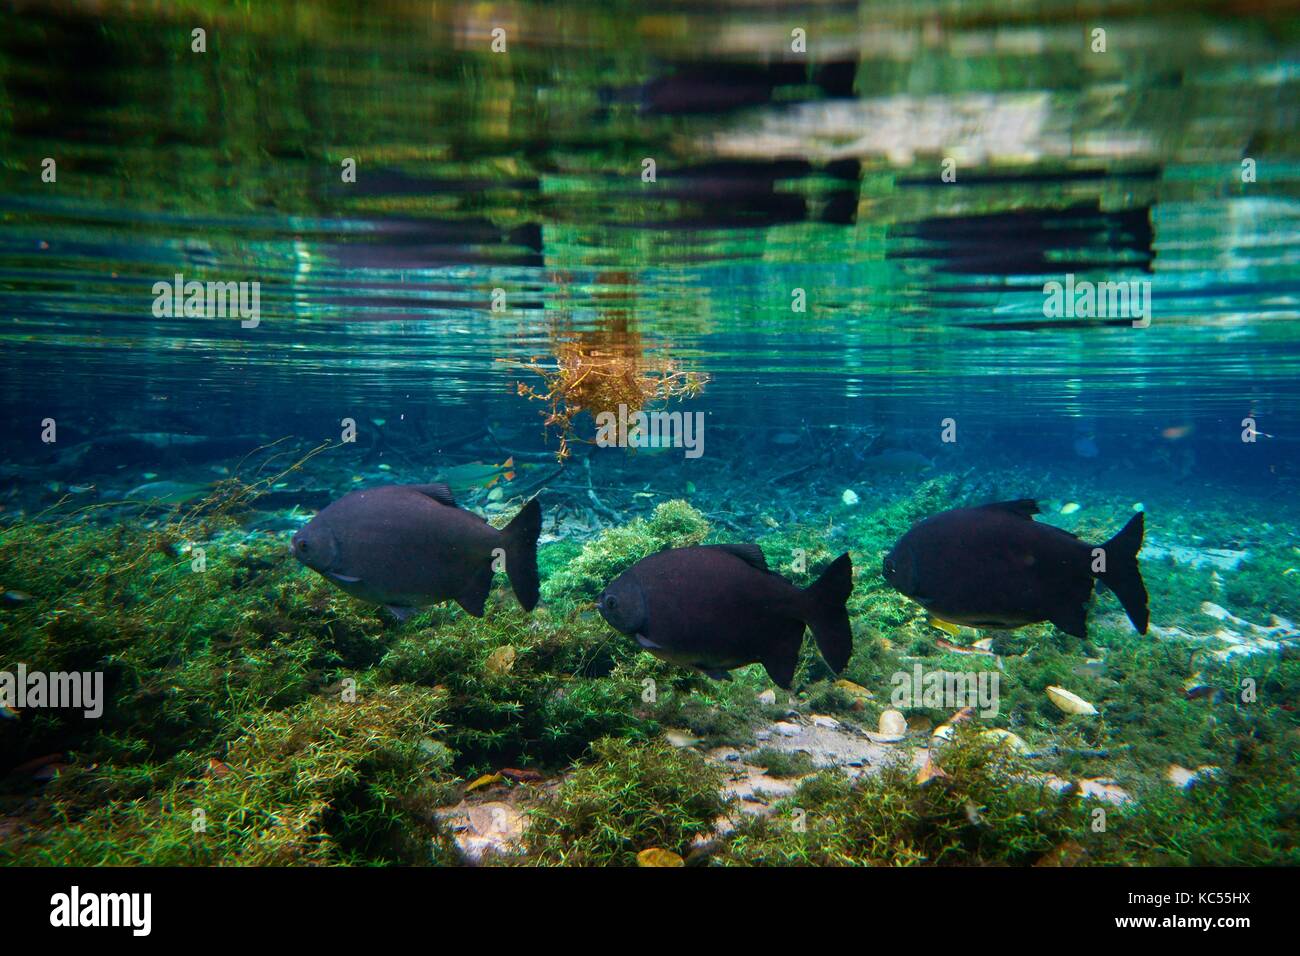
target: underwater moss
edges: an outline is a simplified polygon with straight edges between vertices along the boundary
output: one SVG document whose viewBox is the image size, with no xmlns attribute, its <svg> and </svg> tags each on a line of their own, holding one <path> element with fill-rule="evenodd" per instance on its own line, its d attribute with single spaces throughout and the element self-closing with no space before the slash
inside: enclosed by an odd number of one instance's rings
<svg viewBox="0 0 1300 956">
<path fill-rule="evenodd" d="M 287 710 L 260 714 L 220 757 L 191 759 L 188 773 L 150 797 L 98 806 L 78 818 L 76 808 L 99 783 L 93 767 L 65 774 L 56 782 L 48 816 L 19 841 L 0 844 L 0 862 L 30 864 L 129 865 L 180 865 L 209 864 L 270 865 L 360 862 L 421 862 L 428 859 L 428 843 L 438 835 L 429 815 L 444 794 L 437 777 L 448 770 L 447 754 L 428 739 L 445 728 L 436 718 L 443 704 L 442 695 L 427 689 L 393 686 L 358 692 L 354 701 L 343 696 L 317 697 Z"/>
<path fill-rule="evenodd" d="M 533 810 L 525 839 L 528 862 L 544 865 L 635 865 L 637 852 L 655 847 L 686 855 L 694 838 L 712 831 L 716 819 L 727 809 L 721 793 L 722 775 L 719 769 L 691 750 L 675 748 L 661 741 L 640 743 L 606 738 L 594 742 L 591 757 L 578 766 L 554 797 Z"/>
<path fill-rule="evenodd" d="M 674 500 L 659 504 L 649 519 L 637 518 L 625 525 L 609 528 L 583 546 L 582 550 L 569 564 L 543 583 L 542 594 L 545 601 L 577 602 L 594 600 L 609 582 L 637 561 L 659 550 L 701 544 L 709 533 L 710 527 L 705 516 L 685 501 Z"/>
<path fill-rule="evenodd" d="M 763 768 L 768 775 L 778 779 L 798 777 L 812 774 L 816 768 L 810 755 L 802 752 L 777 750 L 765 747 L 745 756 L 746 763 Z"/>
<path fill-rule="evenodd" d="M 725 864 L 809 865 L 1028 864 L 1067 839 L 1087 840 L 1086 815 L 1076 800 L 1062 799 L 1042 784 L 1028 781 L 1028 765 L 1007 748 L 983 741 L 968 731 L 945 747 L 940 762 L 948 777 L 920 786 L 908 761 L 891 761 L 878 774 L 866 775 L 852 783 L 840 773 L 824 772 L 803 783 L 792 797 L 779 803 L 770 817 L 745 822 L 716 859 Z"/>
<path fill-rule="evenodd" d="M 767 820 L 745 820 L 732 836 L 711 840 L 720 863 L 925 864 L 1027 864 L 1055 858 L 1098 864 L 1296 863 L 1300 659 L 1277 653 L 1223 658 L 1199 643 L 1136 635 L 1115 609 L 1094 608 L 1087 642 L 1042 625 L 988 634 L 1001 662 L 946 647 L 921 610 L 883 584 L 877 558 L 915 517 L 970 492 L 938 478 L 895 500 L 841 514 L 832 525 L 792 524 L 759 539 L 773 567 L 804 585 L 842 549 L 855 557 L 854 654 L 844 674 L 832 675 L 806 640 L 794 694 L 775 693 L 760 665 L 738 668 L 725 683 L 661 661 L 606 625 L 588 603 L 611 578 L 649 552 L 710 540 L 709 522 L 692 506 L 676 500 L 581 545 L 565 540 L 542 549 L 545 604 L 527 615 L 499 588 L 479 620 L 450 607 L 433 608 L 401 625 L 297 566 L 276 536 L 246 531 L 219 514 L 202 524 L 128 517 L 112 527 L 77 515 L 0 526 L 0 578 L 33 596 L 0 612 L 0 654 L 38 670 L 103 670 L 107 700 L 102 718 L 88 721 L 66 711 L 29 711 L 0 722 L 0 773 L 36 759 L 51 774 L 11 773 L 0 782 L 0 814 L 10 835 L 0 844 L 0 861 L 20 863 L 452 863 L 458 859 L 432 811 L 459 801 L 465 781 L 508 767 L 529 767 L 560 781 L 554 799 L 538 809 L 525 863 L 632 863 L 638 850 L 656 846 L 682 853 L 725 812 L 717 761 L 661 741 L 668 728 L 700 739 L 698 747 L 753 747 L 756 729 L 790 714 L 834 713 L 844 724 L 872 729 L 889 701 L 892 676 L 914 667 L 999 673 L 999 712 L 972 722 L 940 756 L 947 778 L 921 789 L 903 764 L 852 782 L 839 772 L 816 773 Z M 1262 606 L 1239 604 L 1227 573 L 1218 593 L 1210 574 L 1156 561 L 1149 572 L 1154 619 L 1206 633 L 1198 589 L 1238 613 L 1265 622 Z M 1107 809 L 1107 830 L 1090 830 L 1093 802 L 1055 795 L 1042 781 L 1111 778 L 1135 799 Z M 807 759 L 761 748 L 745 758 L 776 776 L 808 773 Z M 1066 686 L 1099 707 L 1096 716 L 1062 715 L 1044 694 L 1048 685 Z M 990 727 L 1012 729 L 1028 744 L 1028 756 L 993 749 L 976 732 Z M 1165 779 L 1172 764 L 1207 770 L 1185 791 Z M 917 707 L 906 716 L 944 722 L 950 710 Z M 207 816 L 202 840 L 190 829 L 196 808 Z M 796 808 L 807 814 L 804 833 L 789 827 Z M 355 681 L 357 703 L 343 703 L 346 681 Z M 196 545 L 205 551 L 205 569 L 195 570 Z M 787 566 L 801 548 L 807 567 Z"/>
</svg>

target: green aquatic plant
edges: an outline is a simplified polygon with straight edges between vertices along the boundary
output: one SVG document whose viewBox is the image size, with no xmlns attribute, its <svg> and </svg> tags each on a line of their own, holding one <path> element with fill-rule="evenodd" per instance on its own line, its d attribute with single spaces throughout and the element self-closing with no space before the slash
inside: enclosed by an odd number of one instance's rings
<svg viewBox="0 0 1300 956">
<path fill-rule="evenodd" d="M 430 689 L 393 686 L 315 697 L 289 709 L 256 715 L 220 757 L 190 760 L 189 771 L 148 797 L 99 805 L 83 814 L 78 811 L 99 783 L 95 769 L 72 772 L 56 782 L 47 812 L 21 840 L 0 844 L 0 860 L 7 863 L 52 863 L 86 865 L 201 865 L 208 864 L 269 865 L 368 862 L 423 862 L 437 833 L 429 813 L 446 794 L 438 780 L 449 768 L 445 750 L 429 744 L 445 727 L 437 718 L 445 700 Z"/>
<path fill-rule="evenodd" d="M 517 764 L 562 765 L 582 753 L 592 739 L 609 734 L 636 737 L 654 733 L 659 727 L 649 714 L 635 708 L 641 689 L 623 664 L 634 652 L 611 641 L 602 621 L 587 613 L 554 614 L 541 607 L 530 616 L 509 605 L 492 607 L 483 619 L 448 613 L 436 627 L 402 634 L 377 668 L 384 679 L 439 687 L 447 696 L 445 714 L 450 724 L 445 740 L 458 754 L 457 765 L 469 775 Z"/>
<path fill-rule="evenodd" d="M 665 548 L 685 547 L 702 543 L 711 531 L 705 516 L 685 501 L 674 500 L 659 504 L 649 519 L 637 518 L 625 525 L 609 528 L 583 546 L 580 553 L 544 583 L 542 593 L 546 601 L 577 602 L 594 600 L 614 578 L 640 559 Z"/>
<path fill-rule="evenodd" d="M 785 751 L 764 747 L 744 757 L 747 763 L 763 768 L 768 776 L 780 779 L 799 777 L 815 773 L 816 767 L 810 754 L 797 751 Z"/>
<path fill-rule="evenodd" d="M 1230 577 L 1224 588 L 1223 597 L 1239 610 L 1239 615 L 1257 624 L 1268 624 L 1271 615 L 1279 615 L 1294 622 L 1300 621 L 1300 559 L 1294 547 L 1273 547 L 1257 547 Z"/>
<path fill-rule="evenodd" d="M 1028 764 L 1008 748 L 983 740 L 968 729 L 944 747 L 940 761 L 946 776 L 921 787 L 908 760 L 890 761 L 876 773 L 851 781 L 838 771 L 825 771 L 802 783 L 794 795 L 778 803 L 769 817 L 745 821 L 717 858 L 728 865 L 909 865 L 932 864 L 982 865 L 991 863 L 1030 864 L 1066 840 L 1087 841 L 1087 814 L 1075 799 L 1063 798 L 1033 778 Z"/>
<path fill-rule="evenodd" d="M 837 771 L 810 776 L 769 821 L 746 821 L 733 837 L 714 840 L 719 862 L 1018 864 L 1052 858 L 1122 864 L 1296 862 L 1300 660 L 1274 652 L 1221 660 L 1202 644 L 1136 634 L 1114 609 L 1093 614 L 1086 643 L 1044 625 L 988 634 L 1000 658 L 957 653 L 917 607 L 883 584 L 877 558 L 915 518 L 966 493 L 944 479 L 880 505 L 777 529 L 759 539 L 773 567 L 802 585 L 842 549 L 854 554 L 854 654 L 842 676 L 874 696 L 836 683 L 807 640 L 794 694 L 776 693 L 759 665 L 736 669 L 725 683 L 664 662 L 609 628 L 588 603 L 611 578 L 654 549 L 709 541 L 710 524 L 698 510 L 677 500 L 588 541 L 546 544 L 539 554 L 547 602 L 528 616 L 499 588 L 478 620 L 453 607 L 432 608 L 401 626 L 300 568 L 277 536 L 241 530 L 233 513 L 180 529 L 172 516 L 126 516 L 110 527 L 83 513 L 0 525 L 0 580 L 32 596 L 0 609 L 0 655 L 40 670 L 101 670 L 105 675 L 105 714 L 95 721 L 66 710 L 29 710 L 0 723 L 1 771 L 32 760 L 53 770 L 38 779 L 29 770 L 0 779 L 2 862 L 241 863 L 455 862 L 449 834 L 434 824 L 432 809 L 457 803 L 465 780 L 510 766 L 565 777 L 543 809 L 527 863 L 627 862 L 652 845 L 681 852 L 722 813 L 718 763 L 662 743 L 667 728 L 701 739 L 697 747 L 752 747 L 756 729 L 795 710 L 874 729 L 897 675 L 913 668 L 999 673 L 999 712 L 974 719 L 940 758 L 948 778 L 920 789 L 907 765 L 852 783 Z M 1263 606 L 1243 604 L 1227 571 L 1216 593 L 1211 573 L 1153 561 L 1150 593 L 1195 634 L 1215 623 L 1198 610 L 1204 598 L 1263 623 Z M 1104 834 L 1090 830 L 1092 802 L 1043 792 L 1046 776 L 1113 779 L 1136 799 L 1112 808 Z M 1047 686 L 1065 686 L 1098 706 L 1096 716 L 1063 715 L 1046 697 Z M 993 751 L 978 730 L 1009 728 L 1027 741 L 1029 756 Z M 804 774 L 807 761 L 760 749 L 752 759 L 774 774 Z M 1186 791 L 1165 779 L 1173 764 L 1202 772 Z M 951 709 L 916 707 L 906 714 L 944 723 Z M 208 830 L 200 841 L 189 828 L 195 808 L 205 810 Z M 807 812 L 806 833 L 789 828 L 795 808 Z M 807 567 L 789 565 L 802 548 Z M 629 792 L 643 774 L 648 790 Z"/>
<path fill-rule="evenodd" d="M 525 834 L 526 862 L 542 865 L 635 865 L 637 852 L 651 848 L 665 849 L 686 856 L 695 837 L 709 834 L 728 806 L 721 794 L 722 771 L 691 750 L 675 748 L 661 741 L 637 742 L 606 738 L 593 743 L 590 757 L 579 764 L 555 795 L 530 812 L 530 824 Z"/>
<path fill-rule="evenodd" d="M 98 756 L 111 756 L 90 744 L 115 733 L 141 737 L 155 758 L 192 746 L 244 711 L 292 705 L 345 668 L 371 665 L 382 652 L 385 623 L 375 614 L 303 575 L 288 559 L 281 542 L 268 537 L 221 533 L 200 543 L 165 537 L 171 548 L 152 547 L 164 532 L 127 525 L 58 527 L 32 523 L 0 530 L 0 576 L 27 581 L 34 599 L 7 613 L 0 641 L 5 660 L 25 663 L 30 670 L 103 672 L 107 699 L 103 716 L 93 723 L 53 710 L 2 726 L 20 753 L 87 747 Z M 193 548 L 202 547 L 201 563 Z"/>
</svg>

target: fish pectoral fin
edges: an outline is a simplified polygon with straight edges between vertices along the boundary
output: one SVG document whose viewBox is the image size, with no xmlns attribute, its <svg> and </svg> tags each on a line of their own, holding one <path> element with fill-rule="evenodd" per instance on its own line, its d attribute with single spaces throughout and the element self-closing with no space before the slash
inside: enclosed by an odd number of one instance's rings
<svg viewBox="0 0 1300 956">
<path fill-rule="evenodd" d="M 1073 607 L 1067 606 L 1057 609 L 1047 618 L 1051 623 L 1064 632 L 1085 640 L 1087 636 L 1087 627 L 1086 620 L 1087 606 L 1081 604 Z"/>
<path fill-rule="evenodd" d="M 361 582 L 361 578 L 357 577 L 340 574 L 333 572 L 326 572 L 329 578 L 341 583 L 353 584 Z"/>
<path fill-rule="evenodd" d="M 661 646 L 651 640 L 643 634 L 637 633 L 635 637 L 639 645 L 648 650 L 652 650 L 661 649 Z"/>
<path fill-rule="evenodd" d="M 398 621 L 403 623 L 413 616 L 418 613 L 418 609 L 409 607 L 390 605 L 385 605 L 385 607 Z"/>
</svg>

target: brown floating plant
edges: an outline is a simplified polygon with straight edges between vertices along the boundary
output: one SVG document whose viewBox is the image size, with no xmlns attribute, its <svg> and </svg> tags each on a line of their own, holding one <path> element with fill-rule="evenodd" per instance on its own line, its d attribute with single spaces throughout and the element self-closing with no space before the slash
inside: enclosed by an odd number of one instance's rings
<svg viewBox="0 0 1300 956">
<path fill-rule="evenodd" d="M 556 459 L 563 462 L 571 456 L 571 440 L 595 441 L 576 437 L 575 420 L 583 411 L 595 416 L 607 411 L 617 415 L 622 405 L 629 416 L 654 403 L 696 397 L 709 379 L 705 373 L 684 371 L 671 359 L 647 357 L 640 335 L 630 329 L 628 321 L 620 319 L 599 330 L 553 337 L 554 365 L 532 358 L 528 362 L 505 359 L 498 360 L 537 374 L 544 380 L 541 388 L 520 381 L 516 386 L 518 395 L 546 403 L 545 426 L 558 432 L 560 442 Z"/>
</svg>

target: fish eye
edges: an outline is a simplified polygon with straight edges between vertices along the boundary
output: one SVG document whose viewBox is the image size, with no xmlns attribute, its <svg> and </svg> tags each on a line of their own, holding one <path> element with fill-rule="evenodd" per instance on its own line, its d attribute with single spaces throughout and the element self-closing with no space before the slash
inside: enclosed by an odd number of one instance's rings
<svg viewBox="0 0 1300 956">
<path fill-rule="evenodd" d="M 306 551 L 308 550 L 308 544 L 305 539 L 300 539 L 296 542 L 299 550 Z"/>
<path fill-rule="evenodd" d="M 612 595 L 608 595 L 605 599 L 605 603 L 606 607 L 612 609 L 617 607 L 618 603 L 616 598 Z"/>
</svg>

